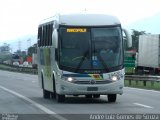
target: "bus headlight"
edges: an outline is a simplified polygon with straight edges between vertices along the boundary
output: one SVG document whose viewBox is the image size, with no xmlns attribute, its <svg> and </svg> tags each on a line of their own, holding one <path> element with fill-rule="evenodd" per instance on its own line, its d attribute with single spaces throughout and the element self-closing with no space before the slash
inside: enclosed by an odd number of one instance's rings
<svg viewBox="0 0 160 120">
<path fill-rule="evenodd" d="M 115 72 L 110 74 L 110 78 L 112 81 L 116 81 L 121 79 L 123 76 L 121 72 L 122 71 L 117 71 L 119 72 Z"/>
<path fill-rule="evenodd" d="M 65 80 L 69 82 L 74 82 L 75 79 L 71 77 L 66 77 Z"/>
<path fill-rule="evenodd" d="M 113 81 L 117 81 L 118 80 L 118 76 L 114 75 L 112 76 L 111 77 L 112 82 Z"/>
</svg>

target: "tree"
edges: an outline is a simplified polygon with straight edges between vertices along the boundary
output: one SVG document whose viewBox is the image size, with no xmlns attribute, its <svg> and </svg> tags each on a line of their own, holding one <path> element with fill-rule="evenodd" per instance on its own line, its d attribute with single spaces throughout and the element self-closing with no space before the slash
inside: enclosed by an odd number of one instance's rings
<svg viewBox="0 0 160 120">
<path fill-rule="evenodd" d="M 132 29 L 132 48 L 136 50 L 137 52 L 138 50 L 138 44 L 139 36 L 147 33 L 144 31 L 139 31 Z"/>
<path fill-rule="evenodd" d="M 4 42 L 3 46 L 0 46 L 0 53 L 8 54 L 7 53 L 9 54 L 11 49 L 9 44 L 5 43 Z"/>
<path fill-rule="evenodd" d="M 33 53 L 37 53 L 37 43 L 32 46 L 28 48 L 28 55 L 31 56 L 32 56 Z"/>
</svg>

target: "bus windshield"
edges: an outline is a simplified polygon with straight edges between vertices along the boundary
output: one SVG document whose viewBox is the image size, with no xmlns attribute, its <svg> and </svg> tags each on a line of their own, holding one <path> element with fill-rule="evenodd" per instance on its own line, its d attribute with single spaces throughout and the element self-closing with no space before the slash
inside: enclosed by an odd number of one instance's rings
<svg viewBox="0 0 160 120">
<path fill-rule="evenodd" d="M 60 40 L 59 45 L 59 52 L 60 57 L 59 61 L 60 69 L 61 69 L 73 72 L 80 72 L 88 70 L 88 71 L 95 70 L 103 71 L 107 72 L 111 72 L 113 69 L 123 65 L 123 61 L 122 40 L 121 31 L 120 27 L 116 27 L 90 28 L 68 28 L 62 27 L 58 30 L 60 30 L 59 37 Z"/>
</svg>

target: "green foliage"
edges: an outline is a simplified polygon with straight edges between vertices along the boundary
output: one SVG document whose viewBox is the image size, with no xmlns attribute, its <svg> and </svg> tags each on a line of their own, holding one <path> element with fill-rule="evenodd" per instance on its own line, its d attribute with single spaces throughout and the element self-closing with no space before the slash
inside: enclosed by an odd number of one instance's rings
<svg viewBox="0 0 160 120">
<path fill-rule="evenodd" d="M 138 50 L 138 44 L 139 36 L 147 33 L 144 31 L 139 31 L 132 29 L 132 48 L 136 50 L 137 52 Z"/>
<path fill-rule="evenodd" d="M 5 60 L 10 60 L 11 58 L 11 54 L 0 54 L 0 62 L 7 61 Z"/>
<path fill-rule="evenodd" d="M 28 48 L 28 56 L 32 56 L 33 53 L 37 53 L 37 43 L 32 46 Z"/>
<path fill-rule="evenodd" d="M 132 81 L 131 84 L 132 85 L 129 85 L 129 81 L 127 80 L 125 80 L 125 86 L 130 87 L 140 88 L 145 89 L 149 89 L 160 90 L 160 86 L 159 88 L 160 84 L 160 82 L 154 82 L 154 84 L 151 83 L 151 81 L 147 81 L 146 84 L 146 86 L 143 85 L 143 81 L 138 81 L 136 84 L 136 81 Z"/>
</svg>

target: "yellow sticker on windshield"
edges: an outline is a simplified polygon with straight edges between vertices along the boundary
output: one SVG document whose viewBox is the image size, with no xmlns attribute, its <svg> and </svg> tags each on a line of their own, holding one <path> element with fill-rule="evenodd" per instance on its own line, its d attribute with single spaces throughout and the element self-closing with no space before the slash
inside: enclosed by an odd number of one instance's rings
<svg viewBox="0 0 160 120">
<path fill-rule="evenodd" d="M 87 32 L 87 29 L 83 28 L 69 28 L 68 27 L 67 32 Z"/>
</svg>

